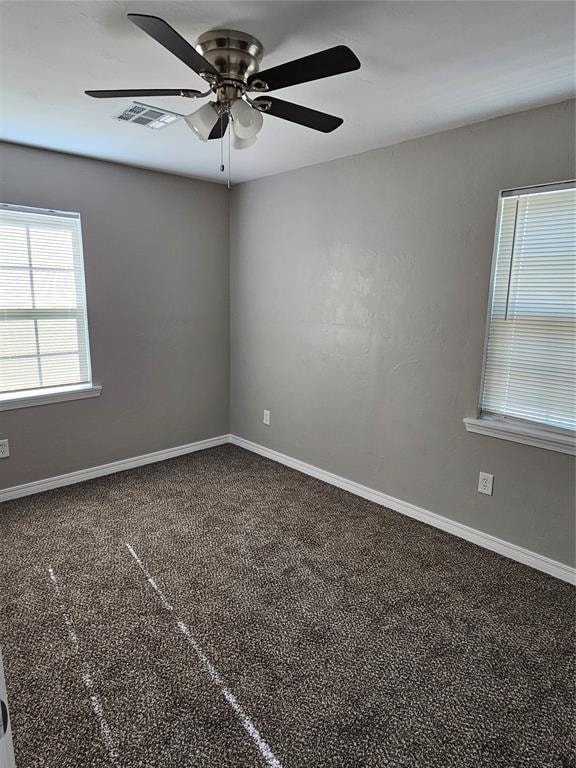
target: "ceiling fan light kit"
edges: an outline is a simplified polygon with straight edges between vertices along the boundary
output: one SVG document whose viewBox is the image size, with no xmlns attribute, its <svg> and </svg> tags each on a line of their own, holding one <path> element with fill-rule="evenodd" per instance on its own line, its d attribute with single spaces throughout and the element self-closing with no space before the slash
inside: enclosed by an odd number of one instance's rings
<svg viewBox="0 0 576 768">
<path fill-rule="evenodd" d="M 236 99 L 232 104 L 230 110 L 230 114 L 232 118 L 232 127 L 237 139 L 244 140 L 255 138 L 258 133 L 261 129 L 263 124 L 263 117 L 261 111 L 252 107 L 242 99 Z"/>
<path fill-rule="evenodd" d="M 205 142 L 209 139 L 212 131 L 218 122 L 219 118 L 219 114 L 213 102 L 208 102 L 201 107 L 195 112 L 185 117 L 185 122 L 199 139 Z"/>
<path fill-rule="evenodd" d="M 260 66 L 264 53 L 263 45 L 256 37 L 240 31 L 223 29 L 210 30 L 200 35 L 194 48 L 163 19 L 155 16 L 129 13 L 128 17 L 133 23 L 178 58 L 204 80 L 208 87 L 203 91 L 195 89 L 136 89 L 85 91 L 87 95 L 96 98 L 115 98 L 131 96 L 178 96 L 195 99 L 214 95 L 216 100 L 207 103 L 185 118 L 186 123 L 201 141 L 223 138 L 230 122 L 233 145 L 236 149 L 243 149 L 253 145 L 263 124 L 263 113 L 325 133 L 333 131 L 343 123 L 341 118 L 268 96 L 271 91 L 352 71 L 360 68 L 360 62 L 348 47 L 340 45 L 261 71 Z M 256 98 L 251 98 L 250 93 L 259 94 Z"/>
<path fill-rule="evenodd" d="M 233 130 L 232 139 L 232 146 L 237 150 L 242 150 L 254 145 L 256 142 L 257 136 L 255 135 L 249 138 L 245 139 L 240 139 Z"/>
</svg>

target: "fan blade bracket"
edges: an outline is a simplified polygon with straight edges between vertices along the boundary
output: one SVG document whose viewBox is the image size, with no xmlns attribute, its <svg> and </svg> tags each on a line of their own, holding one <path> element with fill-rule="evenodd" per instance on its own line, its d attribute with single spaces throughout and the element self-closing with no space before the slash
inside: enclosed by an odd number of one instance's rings
<svg viewBox="0 0 576 768">
<path fill-rule="evenodd" d="M 219 74 L 215 76 L 212 72 L 203 70 L 198 72 L 198 73 L 211 87 L 215 87 L 221 83 L 221 79 Z"/>
<path fill-rule="evenodd" d="M 256 92 L 268 92 L 269 88 L 268 84 L 257 76 L 249 82 L 249 90 Z"/>
<path fill-rule="evenodd" d="M 259 99 L 249 101 L 250 105 L 259 111 L 264 112 L 268 112 L 272 107 L 272 99 L 259 98 Z"/>
</svg>

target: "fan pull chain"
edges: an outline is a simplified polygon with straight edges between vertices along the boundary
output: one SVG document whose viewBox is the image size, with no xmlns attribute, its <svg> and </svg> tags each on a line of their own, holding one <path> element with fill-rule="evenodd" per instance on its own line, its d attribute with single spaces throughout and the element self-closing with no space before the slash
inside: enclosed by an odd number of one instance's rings
<svg viewBox="0 0 576 768">
<path fill-rule="evenodd" d="M 221 113 L 219 117 L 220 121 L 220 130 L 221 134 L 220 141 L 221 141 L 220 152 L 221 157 L 220 158 L 221 161 L 220 166 L 220 172 L 224 172 L 225 169 L 224 164 L 224 151 L 223 146 L 224 140 L 222 128 L 223 128 L 223 116 Z"/>
<path fill-rule="evenodd" d="M 231 163 L 231 137 L 230 139 L 232 128 L 232 123 L 230 122 L 229 129 L 227 133 L 228 137 L 228 175 L 227 188 L 230 189 L 231 187 L 231 167 L 230 169 Z"/>
</svg>

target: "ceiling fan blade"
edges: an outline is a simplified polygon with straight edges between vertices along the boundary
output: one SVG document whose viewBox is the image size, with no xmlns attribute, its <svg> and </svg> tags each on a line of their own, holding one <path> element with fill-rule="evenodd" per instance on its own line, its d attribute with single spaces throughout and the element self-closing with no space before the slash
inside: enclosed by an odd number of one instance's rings
<svg viewBox="0 0 576 768">
<path fill-rule="evenodd" d="M 333 131 L 343 123 L 343 119 L 329 114 L 318 111 L 296 104 L 267 96 L 263 96 L 253 100 L 256 102 L 271 102 L 271 107 L 262 113 L 267 114 L 305 126 L 321 132 L 328 133 Z"/>
<path fill-rule="evenodd" d="M 219 139 L 225 135 L 228 126 L 229 120 L 228 114 L 224 114 L 219 117 L 217 122 L 213 129 L 208 137 L 208 140 Z"/>
<path fill-rule="evenodd" d="M 362 65 L 351 49 L 344 45 L 340 45 L 263 71 L 252 74 L 248 79 L 248 84 L 251 85 L 260 81 L 266 83 L 269 91 L 336 75 L 358 69 Z"/>
<path fill-rule="evenodd" d="M 155 16 L 130 13 L 127 17 L 141 29 L 158 42 L 198 74 L 208 73 L 214 76 L 218 76 L 218 71 L 189 43 L 164 20 Z"/>
<path fill-rule="evenodd" d="M 187 89 L 127 89 L 123 90 L 86 90 L 85 94 L 95 98 L 120 98 L 136 96 L 180 96 Z M 187 91 L 190 93 L 199 94 L 199 91 Z"/>
</svg>

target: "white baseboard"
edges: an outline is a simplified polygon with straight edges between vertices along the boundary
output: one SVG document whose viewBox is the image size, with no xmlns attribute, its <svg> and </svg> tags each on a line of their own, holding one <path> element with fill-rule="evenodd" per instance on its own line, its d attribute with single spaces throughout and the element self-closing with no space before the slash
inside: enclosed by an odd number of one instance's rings
<svg viewBox="0 0 576 768">
<path fill-rule="evenodd" d="M 226 444 L 230 441 L 230 436 L 226 434 L 215 437 L 126 459 L 41 480 L 27 483 L 0 490 L 0 502 L 10 500 L 44 491 L 77 483 L 102 476 L 157 462 L 198 451 Z"/>
<path fill-rule="evenodd" d="M 576 584 L 576 569 L 516 545 L 393 497 L 304 462 L 234 435 L 223 434 L 219 436 L 106 464 L 0 490 L 0 502 L 10 500 L 157 462 L 198 451 L 230 443 L 261 455 L 398 512 L 440 529 L 504 556 L 572 584 Z"/>
<path fill-rule="evenodd" d="M 576 584 L 576 569 L 544 556 L 432 512 L 388 495 L 286 455 L 234 435 L 230 435 L 230 442 L 238 446 L 268 458 L 381 505 L 459 537 L 518 562 L 572 584 Z"/>
</svg>

